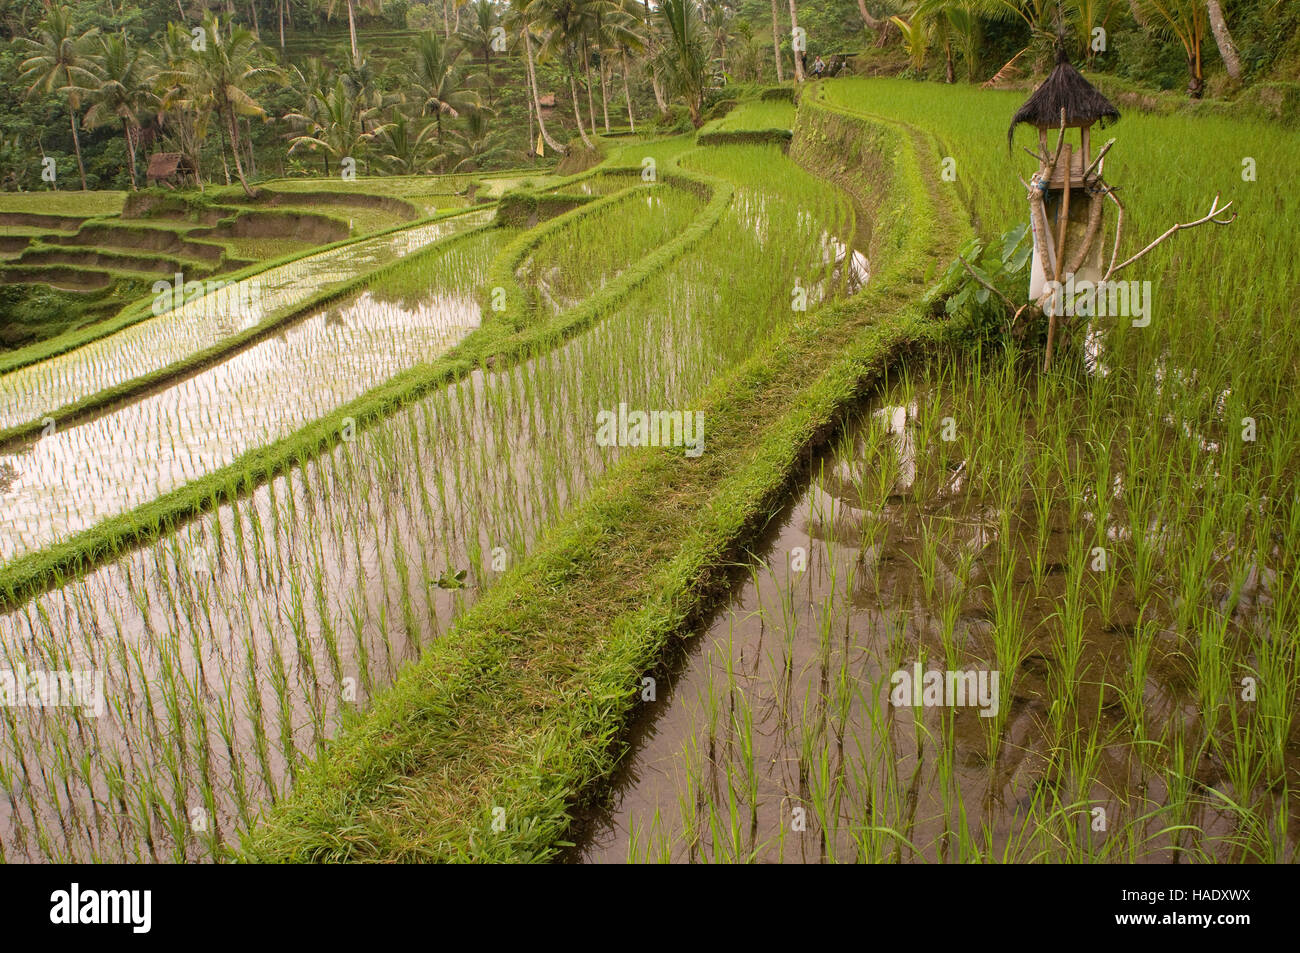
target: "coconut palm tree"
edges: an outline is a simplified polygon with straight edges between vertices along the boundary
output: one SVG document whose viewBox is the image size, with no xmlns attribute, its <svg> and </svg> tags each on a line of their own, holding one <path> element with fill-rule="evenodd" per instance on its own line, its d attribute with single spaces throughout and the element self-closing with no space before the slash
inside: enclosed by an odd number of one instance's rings
<svg viewBox="0 0 1300 953">
<path fill-rule="evenodd" d="M 21 64 L 21 80 L 28 85 L 28 95 L 58 91 L 67 98 L 74 146 L 82 189 L 86 190 L 86 180 L 77 124 L 77 114 L 80 104 L 80 93 L 93 79 L 86 57 L 88 46 L 97 31 L 92 29 L 83 33 L 77 33 L 70 10 L 66 5 L 53 6 L 37 27 L 35 38 L 22 40 L 26 57 Z"/>
<path fill-rule="evenodd" d="M 780 35 L 781 33 L 778 0 L 771 0 L 772 18 L 772 31 L 777 83 L 783 82 L 782 60 L 780 46 Z"/>
<path fill-rule="evenodd" d="M 454 173 L 476 171 L 506 155 L 507 150 L 502 134 L 491 126 L 489 113 L 485 110 L 474 110 L 467 115 L 463 128 L 452 132 L 444 158 L 446 164 L 443 171 Z"/>
<path fill-rule="evenodd" d="M 311 131 L 292 137 L 289 151 L 290 155 L 302 148 L 322 150 L 339 164 L 348 157 L 358 162 L 367 156 L 370 144 L 385 127 L 379 126 L 367 132 L 366 123 L 374 118 L 372 110 L 363 106 L 349 90 L 342 77 L 338 77 L 332 88 L 322 96 L 319 92 L 312 95 L 317 101 L 310 113 L 290 113 L 285 119 L 305 126 Z"/>
<path fill-rule="evenodd" d="M 460 30 L 459 34 L 467 49 L 476 55 L 481 55 L 484 63 L 489 104 L 494 101 L 491 67 L 491 55 L 493 51 L 494 29 L 498 24 L 495 6 L 492 0 L 475 0 L 470 6 L 471 14 L 465 26 Z"/>
<path fill-rule="evenodd" d="M 564 147 L 549 135 L 541 109 L 540 98 L 536 77 L 536 61 L 533 44 L 535 25 L 533 16 L 528 11 L 532 0 L 510 0 L 510 8 L 505 20 L 508 29 L 517 30 L 523 41 L 525 50 L 525 62 L 532 104 L 543 141 L 555 151 L 562 152 Z"/>
<path fill-rule="evenodd" d="M 658 52 L 652 63 L 652 67 L 661 80 L 669 96 L 682 99 L 687 107 L 693 124 L 697 129 L 702 123 L 703 99 L 709 71 L 709 39 L 696 0 L 663 0 L 657 11 Z"/>
<path fill-rule="evenodd" d="M 140 131 L 149 112 L 157 106 L 158 100 L 151 87 L 152 68 L 148 58 L 143 51 L 132 46 L 126 32 L 100 37 L 100 48 L 92 60 L 95 77 L 92 86 L 84 91 L 91 104 L 85 115 L 86 127 L 92 129 L 114 120 L 120 121 L 125 137 L 132 191 L 137 188 L 136 151 Z"/>
<path fill-rule="evenodd" d="M 443 117 L 458 118 L 463 111 L 480 106 L 478 95 L 470 89 L 459 67 L 461 50 L 450 45 L 432 30 L 428 30 L 417 39 L 415 46 L 416 57 L 414 78 L 410 83 L 411 97 L 418 102 L 421 114 L 432 114 L 436 122 L 438 143 L 443 141 Z"/>
<path fill-rule="evenodd" d="M 208 16 L 204 21 L 207 41 L 199 50 L 193 50 L 176 65 L 160 74 L 160 81 L 173 88 L 172 101 L 187 105 L 201 115 L 215 114 L 223 133 L 229 134 L 238 179 L 246 194 L 252 196 L 244 171 L 240 152 L 241 138 L 237 118 L 243 116 L 265 116 L 265 111 L 256 101 L 250 91 L 263 81 L 282 79 L 280 71 L 263 60 L 263 49 L 250 31 L 241 27 L 225 25 L 220 18 Z"/>
<path fill-rule="evenodd" d="M 434 147 L 435 123 L 426 119 L 411 119 L 398 112 L 392 121 L 382 126 L 374 139 L 374 150 L 381 164 L 390 174 L 409 175 L 426 173 L 437 158 Z"/>
<path fill-rule="evenodd" d="M 353 62 L 356 63 L 360 58 L 355 22 L 356 6 L 361 5 L 363 10 L 373 10 L 375 0 L 344 0 L 347 12 L 351 53 Z M 326 10 L 328 17 L 333 17 L 339 0 L 328 0 Z"/>
<path fill-rule="evenodd" d="M 577 89 L 577 62 L 581 54 L 586 11 L 585 0 L 529 0 L 526 12 L 530 20 L 545 32 L 539 52 L 540 60 L 558 59 L 563 65 L 570 87 L 575 119 L 581 139 L 588 149 L 595 148 L 583 125 Z"/>
<path fill-rule="evenodd" d="M 175 145 L 175 150 L 189 158 L 195 167 L 198 186 L 203 188 L 200 160 L 201 147 L 210 117 L 210 103 L 201 104 L 186 100 L 180 87 L 169 84 L 179 73 L 185 60 L 191 55 L 192 34 L 183 24 L 169 23 L 166 31 L 158 41 L 158 51 L 154 59 L 155 70 L 152 77 L 155 94 L 159 97 L 158 123 Z"/>
</svg>

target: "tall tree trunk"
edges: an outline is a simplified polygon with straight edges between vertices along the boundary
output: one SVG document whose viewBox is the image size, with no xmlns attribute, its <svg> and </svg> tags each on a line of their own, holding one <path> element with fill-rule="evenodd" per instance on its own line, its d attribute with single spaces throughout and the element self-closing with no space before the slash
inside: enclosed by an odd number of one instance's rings
<svg viewBox="0 0 1300 953">
<path fill-rule="evenodd" d="M 449 40 L 451 33 L 451 19 L 448 4 L 449 0 L 443 0 L 444 28 L 445 39 Z"/>
<path fill-rule="evenodd" d="M 69 104 L 71 127 L 74 143 L 74 149 L 76 156 L 79 172 L 82 191 L 86 191 L 87 187 L 78 131 L 76 121 L 75 111 Z"/>
<path fill-rule="evenodd" d="M 780 83 L 784 80 L 781 58 L 780 43 L 779 39 L 780 35 L 780 28 L 778 4 L 778 0 L 771 0 L 773 28 L 773 40 L 775 59 L 775 63 L 777 82 Z"/>
<path fill-rule="evenodd" d="M 279 14 L 279 42 L 282 54 L 285 52 L 285 6 L 289 0 L 279 0 L 278 8 Z"/>
<path fill-rule="evenodd" d="M 128 158 L 128 167 L 132 191 L 137 191 L 137 175 L 135 147 L 131 127 L 127 120 L 123 117 L 122 121 L 124 137 L 126 141 Z"/>
<path fill-rule="evenodd" d="M 234 115 L 233 109 L 229 109 L 227 116 L 227 122 L 229 127 L 231 144 L 231 150 L 234 160 L 237 176 L 246 196 L 252 197 L 252 192 L 247 183 L 243 168 L 242 160 L 240 156 L 238 131 Z"/>
<path fill-rule="evenodd" d="M 622 51 L 623 67 L 623 83 L 628 113 L 630 130 L 635 133 L 635 122 L 630 94 L 628 78 L 628 68 L 626 51 Z"/>
<path fill-rule="evenodd" d="M 1234 80 L 1240 80 L 1242 73 L 1241 64 L 1220 5 L 1219 0 L 1207 0 L 1206 4 L 1211 28 L 1219 52 L 1229 76 Z"/>
<path fill-rule="evenodd" d="M 76 104 L 71 93 L 69 93 L 68 104 L 72 134 L 74 143 L 74 149 L 78 166 L 82 191 L 86 191 L 87 187 L 84 166 L 76 121 Z M 69 88 L 73 85 L 69 68 L 65 67 L 65 75 Z"/>
<path fill-rule="evenodd" d="M 804 51 L 794 51 L 794 69 L 796 82 L 801 83 L 804 81 L 803 58 L 806 54 L 806 46 Z M 789 0 L 789 4 L 791 20 L 792 47 L 793 45 L 793 38 L 798 32 L 798 28 L 796 0 Z"/>
<path fill-rule="evenodd" d="M 249 5 L 252 19 L 253 31 L 254 36 L 260 40 L 260 26 L 258 20 L 256 4 L 256 0 L 249 0 Z"/>
<path fill-rule="evenodd" d="M 354 0 L 347 0 L 347 4 L 350 38 L 351 50 L 354 66 L 359 65 L 359 54 L 355 24 L 354 9 Z"/>
<path fill-rule="evenodd" d="M 226 147 L 226 133 L 223 119 L 219 117 L 218 121 L 219 139 L 221 150 L 221 157 L 224 175 L 225 185 L 230 186 L 230 175 Z"/>
<path fill-rule="evenodd" d="M 600 67 L 600 72 L 604 126 L 607 135 L 611 130 L 609 118 L 607 85 L 606 70 L 606 58 L 602 56 Z"/>
<path fill-rule="evenodd" d="M 575 118 L 580 136 L 582 140 L 588 149 L 594 149 L 594 145 L 588 137 L 583 125 L 576 81 L 576 69 L 571 67 L 568 71 Z"/>
<path fill-rule="evenodd" d="M 555 151 L 562 153 L 564 148 L 551 137 L 546 128 L 541 109 L 539 92 L 536 77 L 534 57 L 529 28 L 525 26 L 522 31 L 525 43 L 527 72 L 534 105 L 537 117 L 539 131 L 545 143 Z"/>
<path fill-rule="evenodd" d="M 258 173 L 257 172 L 256 162 L 251 125 L 251 119 L 245 119 L 244 124 L 245 132 L 244 141 L 246 146 L 249 164 L 250 175 L 256 178 Z"/>
<path fill-rule="evenodd" d="M 856 0 L 860 14 L 866 26 L 877 33 L 888 23 L 888 19 L 883 19 L 879 20 L 871 16 L 866 5 L 866 0 Z"/>
<path fill-rule="evenodd" d="M 596 125 L 596 121 L 594 113 L 594 102 L 592 90 L 591 69 L 589 49 L 584 37 L 583 45 L 584 83 L 588 99 L 589 111 L 590 128 L 593 135 L 595 134 Z"/>
</svg>

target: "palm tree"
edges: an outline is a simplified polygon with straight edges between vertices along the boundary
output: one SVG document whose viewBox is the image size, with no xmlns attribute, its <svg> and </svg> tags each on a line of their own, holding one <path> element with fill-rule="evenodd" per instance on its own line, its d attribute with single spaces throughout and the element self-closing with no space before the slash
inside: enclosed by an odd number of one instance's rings
<svg viewBox="0 0 1300 953">
<path fill-rule="evenodd" d="M 684 100 L 694 126 L 698 128 L 702 123 L 703 98 L 709 70 L 709 40 L 696 0 L 663 0 L 658 10 L 659 51 L 651 65 L 670 96 Z"/>
<path fill-rule="evenodd" d="M 801 83 L 804 81 L 803 65 L 803 56 L 806 51 L 792 50 L 796 82 Z M 796 0 L 789 0 L 789 5 L 791 21 L 791 30 L 792 40 L 799 32 L 797 12 Z"/>
<path fill-rule="evenodd" d="M 536 65 L 533 47 L 533 32 L 535 28 L 532 16 L 528 11 L 532 0 L 510 0 L 511 5 L 507 18 L 507 25 L 518 30 L 523 40 L 525 49 L 525 62 L 533 108 L 537 119 L 541 136 L 545 143 L 555 151 L 562 152 L 564 147 L 553 139 L 547 130 L 541 109 L 539 92 L 536 77 Z"/>
<path fill-rule="evenodd" d="M 200 161 L 201 146 L 210 116 L 210 104 L 200 104 L 186 99 L 182 88 L 173 84 L 191 53 L 192 35 L 183 24 L 169 23 L 166 31 L 159 40 L 153 79 L 154 91 L 159 97 L 159 124 L 176 146 L 175 150 L 189 158 L 195 167 L 198 186 L 203 189 Z"/>
<path fill-rule="evenodd" d="M 576 62 L 582 42 L 583 20 L 586 10 L 583 0 L 530 0 L 526 9 L 529 19 L 546 32 L 538 56 L 543 60 L 558 58 L 563 62 L 569 82 L 575 119 L 581 139 L 588 149 L 595 148 L 583 125 L 577 89 L 576 72 Z"/>
<path fill-rule="evenodd" d="M 459 34 L 468 49 L 475 54 L 481 54 L 484 62 L 488 90 L 489 104 L 493 102 L 493 87 L 491 69 L 491 57 L 494 38 L 494 28 L 497 24 L 496 11 L 492 0 L 475 0 L 471 5 L 472 15 L 468 23 Z"/>
<path fill-rule="evenodd" d="M 432 137 L 436 128 L 431 120 L 413 120 L 399 112 L 392 121 L 381 127 L 374 139 L 375 147 L 380 163 L 390 174 L 411 175 L 427 172 L 435 158 Z"/>
<path fill-rule="evenodd" d="M 290 154 L 303 147 L 322 149 L 338 163 L 347 158 L 359 160 L 366 156 L 370 143 L 384 127 L 366 131 L 365 122 L 373 118 L 371 111 L 361 105 L 349 90 L 340 76 L 325 96 L 314 92 L 315 108 L 309 113 L 290 113 L 285 118 L 290 121 L 306 125 L 311 132 L 293 136 L 289 150 Z"/>
<path fill-rule="evenodd" d="M 28 96 L 60 90 L 67 98 L 74 146 L 83 192 L 87 187 L 76 117 L 80 102 L 80 93 L 94 77 L 87 67 L 86 54 L 87 44 L 97 31 L 93 29 L 83 34 L 77 34 L 68 6 L 53 6 L 38 26 L 35 39 L 22 40 L 28 55 L 21 64 L 22 82 L 29 84 Z"/>
<path fill-rule="evenodd" d="M 1190 98 L 1200 99 L 1204 91 L 1204 81 L 1202 67 L 1202 48 L 1209 25 L 1206 5 L 1202 0 L 1131 0 L 1131 6 L 1140 24 L 1153 33 L 1175 36 L 1184 48 L 1189 72 L 1188 94 Z"/>
<path fill-rule="evenodd" d="M 478 95 L 465 87 L 458 63 L 461 51 L 450 46 L 432 30 L 428 30 L 416 40 L 415 79 L 410 83 L 422 114 L 432 112 L 437 125 L 437 137 L 440 144 L 443 140 L 443 117 L 458 118 L 464 110 L 479 107 Z"/>
<path fill-rule="evenodd" d="M 248 91 L 260 81 L 281 78 L 280 70 L 263 62 L 261 46 L 250 31 L 241 27 L 226 27 L 219 18 L 209 16 L 203 21 L 208 41 L 200 50 L 193 50 L 174 67 L 160 74 L 160 80 L 174 88 L 170 100 L 187 106 L 203 116 L 215 113 L 224 134 L 229 134 L 238 179 L 246 194 L 251 197 L 240 154 L 241 139 L 237 118 L 241 116 L 264 116 L 265 112 Z M 206 130 L 206 118 L 200 136 Z"/>
<path fill-rule="evenodd" d="M 143 51 L 132 47 L 126 32 L 100 37 L 100 51 L 93 59 L 95 75 L 94 85 L 85 91 L 92 103 L 85 116 L 86 127 L 92 129 L 115 119 L 121 122 L 126 144 L 132 191 L 137 189 L 136 151 L 139 135 L 146 112 L 156 106 L 158 99 L 149 86 L 152 78 L 150 64 Z"/>
<path fill-rule="evenodd" d="M 444 171 L 454 173 L 475 171 L 505 155 L 506 149 L 501 133 L 491 128 L 487 110 L 475 110 L 468 114 L 463 129 L 454 131 L 451 136 L 448 150 L 445 156 L 447 164 Z"/>
<path fill-rule="evenodd" d="M 346 7 L 348 19 L 351 53 L 353 62 L 356 63 L 360 59 L 355 22 L 355 9 L 359 2 L 365 10 L 373 9 L 374 0 L 344 0 Z M 332 17 L 337 6 L 338 0 L 327 0 L 327 17 Z"/>
</svg>

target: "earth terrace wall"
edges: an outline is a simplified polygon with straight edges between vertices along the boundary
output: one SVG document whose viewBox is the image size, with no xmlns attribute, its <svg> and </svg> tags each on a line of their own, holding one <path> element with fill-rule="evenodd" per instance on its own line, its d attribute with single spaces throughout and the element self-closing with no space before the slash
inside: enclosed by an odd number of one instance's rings
<svg viewBox="0 0 1300 953">
<path fill-rule="evenodd" d="M 59 586 L 109 560 L 126 549 L 155 540 L 196 515 L 248 493 L 280 473 L 338 445 L 347 423 L 360 430 L 437 388 L 463 380 L 478 368 L 503 369 L 554 348 L 617 308 L 632 291 L 657 271 L 697 246 L 715 227 L 732 198 L 731 187 L 678 171 L 679 179 L 696 181 L 709 192 L 709 202 L 696 220 L 674 239 L 629 268 L 580 305 L 540 323 L 532 313 L 521 308 L 501 316 L 487 307 L 482 325 L 457 346 L 433 362 L 409 368 L 330 413 L 269 444 L 249 451 L 233 462 L 131 511 L 111 518 L 67 540 L 17 558 L 0 569 L 0 611 L 11 609 L 37 594 Z M 448 244 L 482 232 L 474 228 L 366 276 L 365 281 L 444 250 Z M 560 220 L 552 220 L 546 227 L 560 227 Z M 589 205 L 571 215 L 587 213 Z"/>
<path fill-rule="evenodd" d="M 859 116 L 856 139 L 877 149 L 882 182 L 858 182 L 861 193 L 887 195 L 881 208 L 898 235 L 879 236 L 877 271 L 868 287 L 847 302 L 823 306 L 775 333 L 761 354 L 714 383 L 701 402 L 710 424 L 710 449 L 694 460 L 679 452 L 642 450 L 627 455 L 559 525 L 414 663 L 300 775 L 298 785 L 245 840 L 241 858 L 256 861 L 550 860 L 563 848 L 573 810 L 608 777 L 617 760 L 617 739 L 639 700 L 642 674 L 657 668 L 671 639 L 690 630 L 728 589 L 730 565 L 785 496 L 812 448 L 830 438 L 848 412 L 898 357 L 948 339 L 934 302 L 923 296 L 927 260 L 949 257 L 970 232 L 933 176 L 923 175 L 915 147 L 924 143 L 896 125 Z M 828 111 L 816 109 L 801 127 L 805 137 L 830 120 Z M 843 114 L 831 124 L 846 136 L 850 116 Z"/>
</svg>

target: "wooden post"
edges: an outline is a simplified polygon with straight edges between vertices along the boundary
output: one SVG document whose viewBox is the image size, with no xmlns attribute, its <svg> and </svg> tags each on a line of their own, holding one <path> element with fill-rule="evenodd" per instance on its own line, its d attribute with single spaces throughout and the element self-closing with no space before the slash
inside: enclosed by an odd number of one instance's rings
<svg viewBox="0 0 1300 953">
<path fill-rule="evenodd" d="M 1065 242 L 1068 220 L 1071 186 L 1071 147 L 1066 143 L 1063 154 L 1064 164 L 1064 188 L 1062 192 L 1061 207 L 1058 214 L 1057 249 L 1054 277 L 1055 281 L 1060 282 L 1064 263 Z M 1053 308 L 1049 318 L 1048 336 L 1045 353 L 1044 372 L 1050 370 L 1057 319 L 1056 309 Z"/>
</svg>

